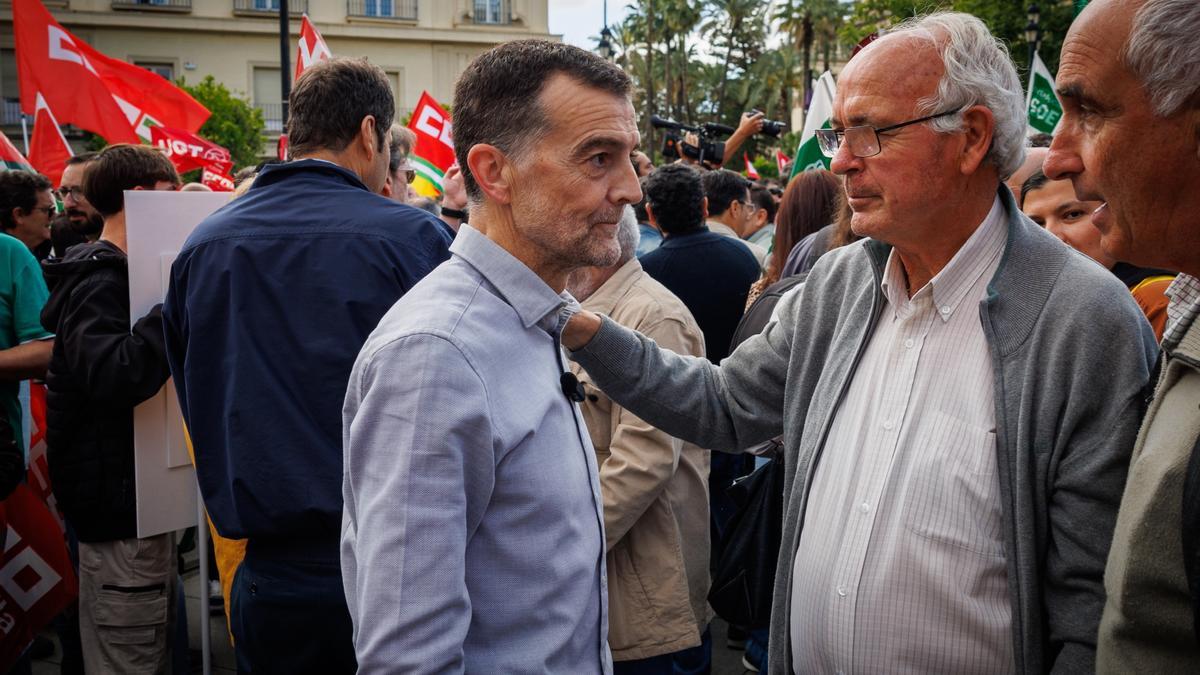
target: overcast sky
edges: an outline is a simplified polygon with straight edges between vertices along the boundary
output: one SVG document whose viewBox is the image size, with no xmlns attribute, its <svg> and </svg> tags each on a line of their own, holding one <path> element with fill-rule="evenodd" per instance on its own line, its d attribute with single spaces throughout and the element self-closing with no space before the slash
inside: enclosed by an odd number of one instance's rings
<svg viewBox="0 0 1200 675">
<path fill-rule="evenodd" d="M 603 24 L 604 0 L 548 0 L 549 12 L 549 28 L 551 33 L 562 35 L 565 42 L 590 50 L 595 48 L 595 42 L 589 39 L 598 35 Z M 610 25 L 618 23 L 628 12 L 626 8 L 627 0 L 608 0 L 608 21 Z"/>
</svg>

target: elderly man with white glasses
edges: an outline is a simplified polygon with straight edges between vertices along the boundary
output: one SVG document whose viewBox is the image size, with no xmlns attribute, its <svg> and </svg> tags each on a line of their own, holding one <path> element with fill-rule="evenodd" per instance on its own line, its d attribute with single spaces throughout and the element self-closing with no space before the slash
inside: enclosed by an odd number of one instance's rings
<svg viewBox="0 0 1200 675">
<path fill-rule="evenodd" d="M 1121 282 L 1023 217 L 1002 181 L 1022 162 L 1025 121 L 1021 87 L 1008 54 L 977 18 L 942 12 L 906 22 L 859 53 L 841 74 L 831 128 L 820 140 L 844 182 L 856 232 L 869 238 L 823 256 L 801 290 L 780 302 L 778 320 L 719 364 L 670 353 L 606 318 L 581 310 L 569 323 L 562 342 L 612 400 L 672 435 L 715 449 L 745 449 L 782 433 L 787 471 L 784 521 L 771 628 L 769 668 L 772 673 L 899 672 L 923 673 L 1090 672 L 1094 665 L 1097 627 L 1104 600 L 1102 573 L 1155 351 L 1155 338 Z"/>
</svg>

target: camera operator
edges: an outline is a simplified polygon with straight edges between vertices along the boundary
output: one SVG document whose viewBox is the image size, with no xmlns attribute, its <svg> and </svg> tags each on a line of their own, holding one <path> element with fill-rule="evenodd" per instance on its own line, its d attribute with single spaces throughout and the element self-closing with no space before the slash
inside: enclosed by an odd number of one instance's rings
<svg viewBox="0 0 1200 675">
<path fill-rule="evenodd" d="M 695 156 L 691 156 L 686 152 L 681 152 L 677 161 L 695 166 L 700 164 L 705 169 L 717 169 L 731 161 L 748 138 L 762 131 L 765 119 L 763 113 L 759 111 L 750 111 L 743 114 L 738 126 L 723 144 L 723 149 L 718 160 L 711 159 L 707 154 L 702 163 Z M 682 141 L 683 145 L 699 149 L 702 143 L 700 137 L 694 132 L 689 131 L 684 136 Z"/>
<path fill-rule="evenodd" d="M 734 160 L 737 156 L 738 151 L 747 139 L 763 130 L 765 113 L 758 111 L 751 111 L 743 113 L 737 128 L 725 142 L 722 166 Z"/>
</svg>

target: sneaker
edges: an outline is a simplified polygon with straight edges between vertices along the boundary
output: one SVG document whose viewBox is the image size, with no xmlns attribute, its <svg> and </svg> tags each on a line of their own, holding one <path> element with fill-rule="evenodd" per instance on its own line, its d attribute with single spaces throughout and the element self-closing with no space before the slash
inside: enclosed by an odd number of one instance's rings
<svg viewBox="0 0 1200 675">
<path fill-rule="evenodd" d="M 755 673 L 760 672 L 758 667 L 751 663 L 747 655 L 743 655 L 742 660 L 742 665 L 745 671 L 753 672 Z"/>
</svg>

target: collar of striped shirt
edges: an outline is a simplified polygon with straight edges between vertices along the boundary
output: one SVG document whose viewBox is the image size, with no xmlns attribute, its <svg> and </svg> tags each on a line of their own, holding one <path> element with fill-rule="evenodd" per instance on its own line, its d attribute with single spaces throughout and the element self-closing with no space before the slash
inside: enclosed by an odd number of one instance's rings
<svg viewBox="0 0 1200 675">
<path fill-rule="evenodd" d="M 1168 287 L 1165 293 L 1170 300 L 1167 310 L 1168 320 L 1162 341 L 1162 345 L 1165 350 L 1177 346 L 1187 331 L 1200 313 L 1200 278 L 1185 274 L 1179 274 Z"/>
<path fill-rule="evenodd" d="M 881 288 L 894 315 L 906 315 L 913 310 L 913 303 L 930 294 L 943 322 L 948 321 L 962 302 L 970 288 L 989 267 L 990 263 L 1003 252 L 1007 236 L 1004 206 L 998 195 L 983 221 L 942 270 L 930 280 L 928 284 L 909 297 L 905 272 L 895 248 L 891 251 L 884 271 Z"/>
</svg>

